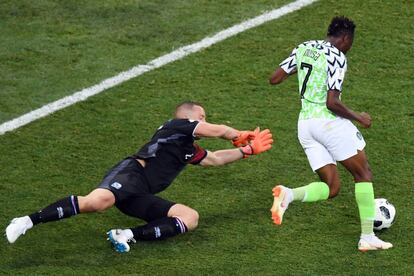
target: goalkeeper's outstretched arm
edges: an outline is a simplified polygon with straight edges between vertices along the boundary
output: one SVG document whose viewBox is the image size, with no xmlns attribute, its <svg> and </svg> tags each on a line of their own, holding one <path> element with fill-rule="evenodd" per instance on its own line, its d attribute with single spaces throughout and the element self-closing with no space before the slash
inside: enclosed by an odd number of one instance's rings
<svg viewBox="0 0 414 276">
<path fill-rule="evenodd" d="M 228 149 L 215 151 L 213 152 L 209 151 L 208 150 L 207 155 L 200 163 L 200 165 L 205 166 L 219 166 L 234 162 L 235 161 L 242 159 L 244 157 L 244 153 L 242 153 L 238 148 L 236 149 Z"/>
<path fill-rule="evenodd" d="M 273 140 L 272 135 L 268 129 L 261 131 L 258 127 L 254 132 L 252 138 L 247 145 L 242 146 L 235 149 L 229 149 L 216 151 L 212 152 L 208 151 L 207 156 L 199 163 L 203 166 L 218 166 L 227 164 L 246 157 L 250 155 L 254 155 L 259 154 L 268 150 L 272 147 Z"/>
<path fill-rule="evenodd" d="M 230 140 L 236 139 L 239 135 L 240 131 L 226 125 L 219 124 L 215 124 L 204 122 L 200 122 L 194 131 L 194 135 L 197 137 L 216 137 L 225 139 Z"/>
</svg>

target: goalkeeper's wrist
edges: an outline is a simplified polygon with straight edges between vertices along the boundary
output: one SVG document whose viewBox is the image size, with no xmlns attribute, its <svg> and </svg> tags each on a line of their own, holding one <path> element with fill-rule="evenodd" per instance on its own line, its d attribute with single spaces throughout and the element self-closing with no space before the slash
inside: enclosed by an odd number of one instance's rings
<svg viewBox="0 0 414 276">
<path fill-rule="evenodd" d="M 243 158 L 245 158 L 249 156 L 249 155 L 253 155 L 254 154 L 253 149 L 251 145 L 247 145 L 245 146 L 239 148 L 239 149 L 242 154 L 243 154 Z"/>
</svg>

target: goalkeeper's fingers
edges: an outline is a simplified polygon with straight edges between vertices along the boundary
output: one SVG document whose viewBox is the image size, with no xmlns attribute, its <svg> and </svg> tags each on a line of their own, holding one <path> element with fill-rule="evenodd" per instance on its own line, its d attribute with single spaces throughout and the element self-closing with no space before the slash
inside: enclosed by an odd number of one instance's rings
<svg viewBox="0 0 414 276">
<path fill-rule="evenodd" d="M 263 145 L 254 145 L 250 146 L 252 147 L 253 154 L 257 155 L 266 151 L 272 148 L 272 145 L 270 144 L 267 144 Z"/>
<path fill-rule="evenodd" d="M 272 135 L 269 129 L 266 129 L 262 131 L 258 134 L 258 137 L 266 137 L 270 135 L 271 137 Z"/>
<path fill-rule="evenodd" d="M 267 130 L 268 131 L 262 131 L 264 135 L 265 136 L 261 136 L 257 137 L 257 140 L 252 143 L 255 145 L 252 145 L 253 147 L 254 154 L 259 154 L 270 149 L 271 149 L 273 141 L 271 133 Z"/>
<path fill-rule="evenodd" d="M 262 153 L 271 149 L 272 147 L 272 145 L 271 144 L 267 144 L 267 145 L 262 146 L 260 150 L 260 153 Z"/>
<path fill-rule="evenodd" d="M 271 140 L 270 144 L 271 143 L 273 142 L 272 136 L 273 137 L 269 129 L 264 129 L 266 130 L 261 131 L 257 138 L 258 138 L 258 140 L 262 143 L 266 141 Z"/>
<path fill-rule="evenodd" d="M 272 134 L 268 133 L 270 134 L 263 135 L 265 136 L 261 136 L 258 138 L 260 141 L 264 141 L 269 140 L 273 138 Z"/>
</svg>

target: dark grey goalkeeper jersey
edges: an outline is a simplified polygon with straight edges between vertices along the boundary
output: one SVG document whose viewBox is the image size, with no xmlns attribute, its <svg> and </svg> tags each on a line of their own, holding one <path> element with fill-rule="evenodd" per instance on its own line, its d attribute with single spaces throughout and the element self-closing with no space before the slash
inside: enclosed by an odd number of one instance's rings
<svg viewBox="0 0 414 276">
<path fill-rule="evenodd" d="M 151 139 L 151 141 L 146 144 L 135 154 L 131 157 L 142 159 L 146 161 L 144 172 L 148 182 L 151 192 L 155 194 L 167 188 L 183 169 L 188 164 L 198 164 L 207 156 L 207 151 L 194 143 L 194 131 L 199 122 L 185 119 L 172 119 L 160 126 Z"/>
</svg>

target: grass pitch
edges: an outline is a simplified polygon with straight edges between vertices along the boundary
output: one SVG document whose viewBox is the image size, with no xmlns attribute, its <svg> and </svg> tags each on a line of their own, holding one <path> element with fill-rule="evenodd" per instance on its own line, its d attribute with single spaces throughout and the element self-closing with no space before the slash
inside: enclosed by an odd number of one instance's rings
<svg viewBox="0 0 414 276">
<path fill-rule="evenodd" d="M 188 98 L 205 103 L 209 122 L 228 124 L 240 129 L 252 129 L 257 125 L 270 128 L 276 139 L 273 149 L 265 154 L 219 168 L 188 167 L 162 196 L 197 209 L 201 215 L 199 228 L 195 232 L 160 242 L 136 244 L 128 254 L 121 255 L 113 251 L 105 239 L 106 229 L 132 226 L 142 223 L 113 209 L 101 214 L 83 215 L 64 221 L 42 225 L 31 230 L 11 246 L 4 238 L 0 251 L 0 274 L 137 274 L 166 275 L 201 274 L 249 274 L 272 275 L 295 274 L 414 275 L 412 203 L 412 167 L 414 163 L 414 101 L 411 96 L 414 39 L 410 30 L 414 7 L 411 1 L 385 2 L 352 0 L 344 2 L 320 1 L 299 11 L 244 33 L 116 87 L 90 99 L 0 137 L 0 224 L 5 228 L 11 218 L 30 213 L 66 195 L 87 193 L 97 185 L 108 168 L 140 147 L 160 124 L 169 118 L 175 104 Z M 3 1 L 0 5 L 0 27 L 5 37 L 0 42 L 0 121 L 5 121 L 127 69 L 223 29 L 266 10 L 281 6 L 288 1 L 251 1 L 87 1 Z M 354 110 L 369 112 L 373 118 L 373 128 L 362 131 L 367 143 L 366 149 L 373 171 L 376 196 L 388 198 L 397 208 L 397 222 L 392 228 L 380 234 L 382 239 L 393 242 L 395 249 L 363 254 L 355 250 L 360 229 L 351 176 L 341 169 L 342 191 L 334 200 L 313 204 L 292 203 L 280 228 L 272 225 L 269 209 L 272 202 L 271 188 L 278 183 L 296 187 L 315 180 L 296 137 L 296 122 L 299 109 L 299 99 L 295 77 L 278 87 L 268 86 L 267 79 L 278 63 L 299 43 L 309 39 L 323 39 L 332 15 L 350 16 L 357 25 L 354 47 L 348 54 L 348 71 L 342 100 Z M 202 140 L 200 145 L 212 150 L 231 147 L 228 142 L 219 140 Z"/>
</svg>

